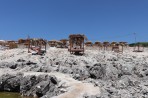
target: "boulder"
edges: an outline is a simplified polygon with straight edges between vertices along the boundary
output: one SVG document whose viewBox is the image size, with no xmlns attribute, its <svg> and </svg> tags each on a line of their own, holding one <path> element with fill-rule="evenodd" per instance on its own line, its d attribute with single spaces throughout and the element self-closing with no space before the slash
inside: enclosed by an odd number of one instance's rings
<svg viewBox="0 0 148 98">
<path fill-rule="evenodd" d="M 97 79 L 101 79 L 105 77 L 106 73 L 106 65 L 105 64 L 97 63 L 99 64 L 95 64 L 89 68 L 89 70 L 90 78 Z"/>
<path fill-rule="evenodd" d="M 20 90 L 20 82 L 22 77 L 21 73 L 20 75 L 15 75 L 5 74 L 7 75 L 3 75 L 0 80 L 0 90 L 3 91 L 17 92 L 21 91 Z"/>
<path fill-rule="evenodd" d="M 57 89 L 58 81 L 55 76 L 51 76 L 45 75 L 36 76 L 32 75 L 33 76 L 28 76 L 24 77 L 21 83 L 20 92 L 22 95 L 27 96 L 33 96 L 35 95 L 39 97 L 43 97 L 43 96 L 48 94 L 46 93 L 50 93 L 47 95 L 51 97 L 58 94 L 53 92 L 58 91 Z"/>
</svg>

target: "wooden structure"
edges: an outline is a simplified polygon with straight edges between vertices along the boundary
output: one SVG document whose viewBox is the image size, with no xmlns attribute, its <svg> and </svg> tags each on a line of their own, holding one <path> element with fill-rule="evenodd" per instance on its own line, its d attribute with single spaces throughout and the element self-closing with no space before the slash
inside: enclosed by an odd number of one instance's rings
<svg viewBox="0 0 148 98">
<path fill-rule="evenodd" d="M 26 43 L 26 39 L 19 39 L 18 42 L 18 44 L 22 44 Z"/>
<path fill-rule="evenodd" d="M 112 42 L 110 45 L 112 49 L 112 51 L 117 52 L 123 52 L 124 51 L 124 47 L 127 47 L 128 43 L 127 45 L 127 42 Z"/>
<path fill-rule="evenodd" d="M 49 41 L 48 42 L 49 46 L 52 47 L 56 47 L 57 43 L 57 40 L 51 40 Z"/>
<path fill-rule="evenodd" d="M 56 47 L 59 48 L 63 48 L 63 45 L 61 41 L 56 41 Z"/>
<path fill-rule="evenodd" d="M 133 52 L 143 52 L 144 51 L 144 47 L 138 43 L 138 45 L 135 45 L 134 48 Z"/>
<path fill-rule="evenodd" d="M 84 42 L 85 36 L 80 34 L 72 34 L 74 35 L 70 35 L 69 38 L 69 49 L 68 49 L 71 54 L 73 53 L 78 54 L 81 52 L 83 55 L 84 53 Z"/>
<path fill-rule="evenodd" d="M 19 39 L 18 41 L 18 45 L 21 46 L 26 46 L 24 47 L 28 48 L 29 44 L 28 45 L 29 41 L 28 39 Z"/>
<path fill-rule="evenodd" d="M 101 42 L 97 41 L 93 44 L 93 47 L 97 48 L 98 46 L 99 50 L 102 50 L 103 46 L 103 44 Z"/>
<path fill-rule="evenodd" d="M 28 38 L 27 40 L 28 44 L 28 53 L 32 52 L 30 51 L 35 51 L 37 55 L 38 54 L 41 55 L 46 52 L 46 41 L 42 39 L 32 39 Z M 44 48 L 44 49 L 43 50 L 43 48 Z"/>
<path fill-rule="evenodd" d="M 62 47 L 64 48 L 68 48 L 68 41 L 70 40 L 66 39 L 62 39 L 60 40 L 62 43 Z"/>
<path fill-rule="evenodd" d="M 7 41 L 5 45 L 7 47 L 9 48 L 7 49 L 11 49 L 18 48 L 18 46 L 16 42 L 17 41 Z"/>
<path fill-rule="evenodd" d="M 127 48 L 128 46 L 128 42 L 119 42 L 119 45 L 120 43 L 123 47 Z"/>
<path fill-rule="evenodd" d="M 111 45 L 112 51 L 117 52 L 121 52 L 119 47 L 119 43 L 115 42 L 111 42 L 110 47 Z"/>
<path fill-rule="evenodd" d="M 98 41 L 97 41 L 92 45 L 97 47 L 102 46 L 102 43 Z"/>
<path fill-rule="evenodd" d="M 87 41 L 85 44 L 86 47 L 93 47 L 93 43 L 91 41 Z"/>
<path fill-rule="evenodd" d="M 104 50 L 108 50 L 108 48 L 110 45 L 110 43 L 106 41 L 107 42 L 103 42 L 103 44 Z"/>
<path fill-rule="evenodd" d="M 128 47 L 128 43 L 126 42 L 119 42 L 119 45 L 122 47 L 122 51 L 125 50 L 123 49 Z"/>
</svg>

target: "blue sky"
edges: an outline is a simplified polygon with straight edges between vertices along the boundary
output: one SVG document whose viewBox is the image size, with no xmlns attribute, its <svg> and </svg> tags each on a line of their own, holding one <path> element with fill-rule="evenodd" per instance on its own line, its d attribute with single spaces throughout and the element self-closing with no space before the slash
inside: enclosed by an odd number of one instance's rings
<svg viewBox="0 0 148 98">
<path fill-rule="evenodd" d="M 148 41 L 148 0 L 0 0 L 0 39 L 9 40 L 16 40 L 19 38 L 26 38 L 28 34 L 31 37 L 42 38 L 50 40 L 57 39 L 68 38 L 69 34 L 73 34 L 78 33 L 85 34 L 89 40 L 94 41 L 126 41 L 130 43 L 134 41 L 134 33 L 136 31 L 137 41 Z"/>
</svg>

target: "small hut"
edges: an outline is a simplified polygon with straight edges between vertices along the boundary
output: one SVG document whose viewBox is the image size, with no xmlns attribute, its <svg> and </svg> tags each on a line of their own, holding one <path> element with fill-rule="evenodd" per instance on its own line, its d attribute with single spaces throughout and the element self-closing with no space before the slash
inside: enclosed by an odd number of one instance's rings
<svg viewBox="0 0 148 98">
<path fill-rule="evenodd" d="M 22 44 L 26 43 L 26 39 L 19 39 L 18 42 L 18 44 Z"/>
<path fill-rule="evenodd" d="M 112 51 L 116 52 L 120 52 L 119 45 L 121 45 L 117 42 L 111 42 L 110 47 L 111 45 Z"/>
<path fill-rule="evenodd" d="M 137 43 L 134 47 L 133 53 L 134 52 L 143 52 L 144 51 L 144 47 L 139 43 Z"/>
<path fill-rule="evenodd" d="M 102 46 L 102 43 L 98 41 L 97 41 L 92 45 L 94 46 L 98 46 L 96 47 L 101 46 Z"/>
<path fill-rule="evenodd" d="M 103 43 L 104 50 L 108 50 L 108 48 L 110 45 L 110 43 L 106 41 L 104 42 Z"/>
<path fill-rule="evenodd" d="M 122 48 L 122 52 L 125 48 L 128 48 L 128 43 L 126 42 L 119 42 L 119 44 Z"/>
<path fill-rule="evenodd" d="M 119 42 L 120 46 L 121 44 L 122 46 L 127 48 L 128 46 L 128 42 Z"/>
<path fill-rule="evenodd" d="M 28 38 L 27 40 L 28 44 L 28 53 L 30 53 L 30 51 L 35 51 L 37 55 L 38 54 L 40 55 L 46 52 L 46 41 L 42 39 L 32 39 Z"/>
<path fill-rule="evenodd" d="M 112 42 L 111 41 L 110 46 L 115 46 L 119 43 L 117 42 Z"/>
<path fill-rule="evenodd" d="M 18 45 L 19 47 L 23 47 L 24 49 L 24 47 L 28 48 L 29 44 L 28 46 L 28 39 L 19 39 L 18 41 Z"/>
<path fill-rule="evenodd" d="M 58 48 L 62 48 L 63 46 L 61 45 L 63 45 L 61 41 L 56 41 L 56 47 Z"/>
<path fill-rule="evenodd" d="M 66 39 L 62 39 L 60 40 L 62 43 L 62 47 L 64 48 L 68 48 L 68 41 L 70 40 Z"/>
<path fill-rule="evenodd" d="M 7 41 L 5 46 L 9 48 L 10 49 L 18 48 L 18 46 L 16 42 L 17 41 Z"/>
<path fill-rule="evenodd" d="M 85 36 L 80 34 L 72 34 L 74 35 L 70 35 L 69 38 L 69 43 L 70 45 L 68 50 L 69 50 L 72 55 L 72 53 L 79 54 L 81 51 L 84 55 L 84 42 Z"/>
<path fill-rule="evenodd" d="M 97 41 L 92 45 L 95 47 L 99 47 L 100 50 L 102 50 L 103 44 L 101 42 Z"/>
<path fill-rule="evenodd" d="M 90 41 L 87 41 L 85 44 L 86 47 L 92 47 L 93 45 L 94 44 Z"/>
<path fill-rule="evenodd" d="M 51 40 L 49 41 L 48 42 L 49 46 L 52 47 L 56 47 L 57 43 L 57 40 Z"/>
</svg>

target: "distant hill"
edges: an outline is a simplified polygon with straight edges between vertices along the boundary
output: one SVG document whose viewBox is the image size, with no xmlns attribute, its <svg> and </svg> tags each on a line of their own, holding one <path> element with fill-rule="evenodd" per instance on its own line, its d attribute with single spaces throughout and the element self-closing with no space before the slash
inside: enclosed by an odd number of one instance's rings
<svg viewBox="0 0 148 98">
<path fill-rule="evenodd" d="M 148 47 L 148 42 L 136 42 L 138 43 L 133 43 L 129 44 L 130 47 L 134 47 L 134 46 L 139 44 L 143 46 L 144 47 Z"/>
</svg>

